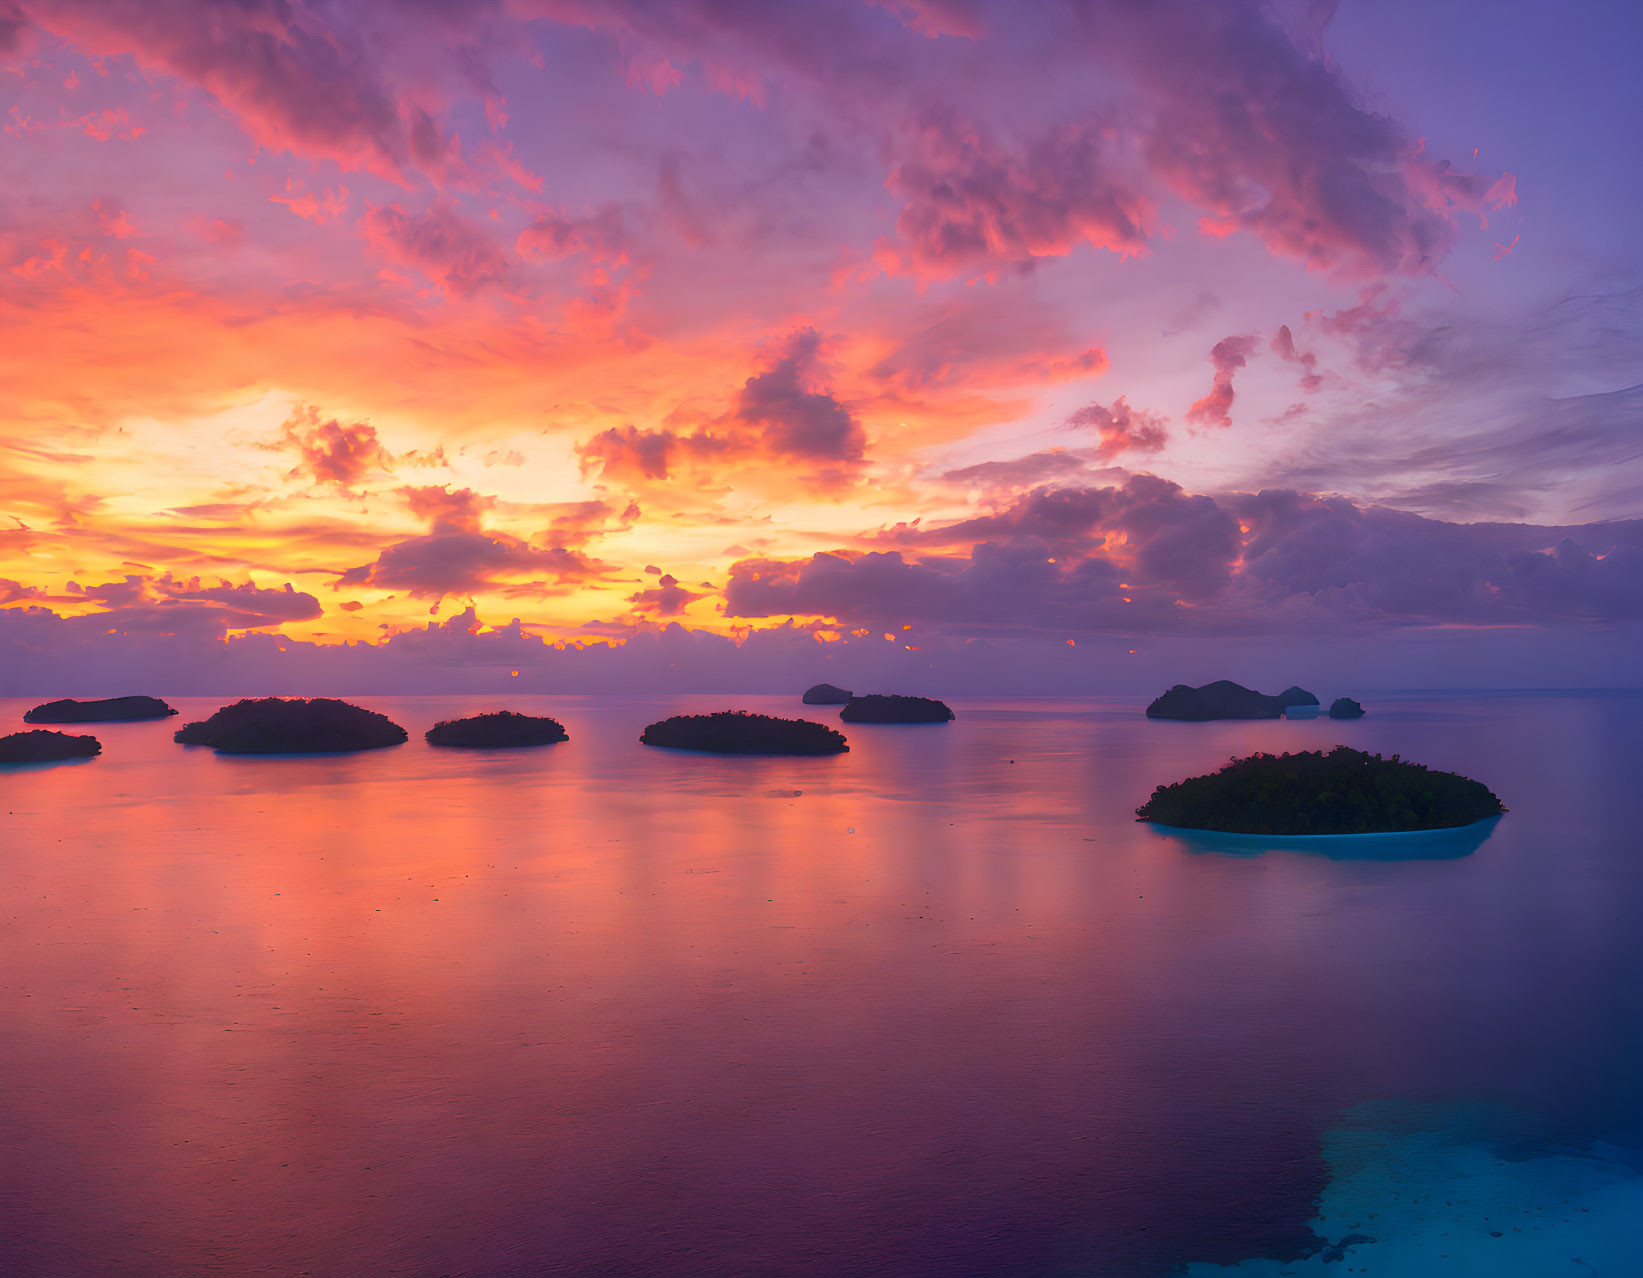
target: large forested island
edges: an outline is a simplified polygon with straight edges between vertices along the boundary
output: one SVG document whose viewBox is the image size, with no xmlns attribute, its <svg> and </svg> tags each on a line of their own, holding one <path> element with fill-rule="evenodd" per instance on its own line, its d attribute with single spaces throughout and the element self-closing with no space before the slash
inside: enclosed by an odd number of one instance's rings
<svg viewBox="0 0 1643 1278">
<path fill-rule="evenodd" d="M 0 738 L 0 764 L 50 762 L 97 756 L 102 746 L 96 737 L 85 735 L 74 735 L 43 729 L 12 733 Z"/>
<path fill-rule="evenodd" d="M 562 725 L 552 718 L 526 715 L 504 710 L 438 723 L 425 733 L 425 740 L 431 745 L 451 747 L 480 748 L 532 747 L 567 741 L 568 737 Z"/>
<path fill-rule="evenodd" d="M 841 712 L 841 719 L 845 722 L 879 724 L 905 724 L 946 722 L 955 719 L 954 712 L 940 700 L 916 696 L 872 694 L 852 698 Z"/>
<path fill-rule="evenodd" d="M 1167 826 L 1230 833 L 1278 836 L 1309 836 L 1387 833 L 1455 828 L 1500 815 L 1507 809 L 1485 785 L 1453 773 L 1432 770 L 1417 764 L 1338 746 L 1329 751 L 1235 758 L 1218 772 L 1159 787 L 1137 813 L 1139 819 Z"/>
<path fill-rule="evenodd" d="M 849 751 L 845 736 L 834 729 L 808 720 L 793 720 L 738 711 L 725 711 L 709 714 L 675 716 L 647 726 L 640 739 L 643 744 L 670 748 L 728 754 L 771 755 L 826 755 Z"/>
<path fill-rule="evenodd" d="M 70 698 L 41 704 L 27 711 L 23 717 L 25 722 L 39 724 L 137 721 L 175 716 L 178 712 L 163 700 L 147 696 L 123 696 L 119 697 L 83 701 Z"/>
<path fill-rule="evenodd" d="M 181 744 L 209 746 L 224 754 L 344 753 L 387 747 L 407 741 L 407 731 L 385 716 L 339 700 L 327 698 L 268 698 L 242 700 L 220 709 L 206 720 L 187 724 L 173 735 Z"/>
</svg>

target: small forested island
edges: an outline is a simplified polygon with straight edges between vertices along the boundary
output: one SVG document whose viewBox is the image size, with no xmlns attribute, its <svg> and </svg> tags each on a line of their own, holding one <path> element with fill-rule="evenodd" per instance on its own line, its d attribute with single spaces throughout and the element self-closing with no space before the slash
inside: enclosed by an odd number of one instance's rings
<svg viewBox="0 0 1643 1278">
<path fill-rule="evenodd" d="M 909 724 L 946 722 L 955 719 L 954 712 L 940 700 L 915 696 L 873 694 L 851 698 L 841 712 L 841 719 L 847 722 L 879 724 Z"/>
<path fill-rule="evenodd" d="M 842 705 L 848 703 L 854 695 L 849 691 L 825 682 L 810 687 L 803 695 L 802 703 L 808 705 Z"/>
<path fill-rule="evenodd" d="M 207 719 L 185 725 L 174 734 L 174 739 L 181 744 L 209 746 L 223 754 L 341 753 L 375 749 L 401 744 L 409 738 L 405 730 L 385 716 L 338 699 L 267 698 L 243 700 L 222 708 Z"/>
<path fill-rule="evenodd" d="M 1172 827 L 1254 835 L 1305 836 L 1390 833 L 1455 828 L 1500 815 L 1507 810 L 1487 786 L 1456 774 L 1432 770 L 1420 765 L 1338 746 L 1329 751 L 1234 758 L 1218 772 L 1159 787 L 1137 813 L 1138 819 Z"/>
<path fill-rule="evenodd" d="M 709 714 L 679 715 L 649 725 L 640 736 L 641 743 L 653 746 L 727 754 L 770 755 L 826 755 L 846 752 L 850 748 L 843 734 L 823 724 L 738 711 L 726 711 Z"/>
<path fill-rule="evenodd" d="M 161 699 L 145 696 L 124 696 L 93 700 L 62 699 L 35 706 L 23 715 L 24 722 L 40 724 L 136 721 L 169 717 L 179 713 Z"/>
<path fill-rule="evenodd" d="M 1146 712 L 1148 718 L 1193 721 L 1228 719 L 1278 719 L 1289 706 L 1319 705 L 1318 697 L 1306 690 L 1292 686 L 1275 696 L 1266 695 L 1228 680 L 1221 680 L 1196 688 L 1181 684 L 1175 685 L 1148 706 Z"/>
<path fill-rule="evenodd" d="M 425 733 L 425 740 L 431 745 L 452 747 L 483 748 L 533 747 L 567 741 L 568 737 L 562 725 L 552 718 L 531 716 L 509 711 L 498 711 L 438 723 Z"/>
<path fill-rule="evenodd" d="M 1331 704 L 1327 715 L 1332 719 L 1342 720 L 1362 718 L 1365 712 L 1361 704 L 1354 699 L 1345 697 L 1335 699 Z"/>
<path fill-rule="evenodd" d="M 0 737 L 0 764 L 46 762 L 97 756 L 101 751 L 101 744 L 95 736 L 75 735 L 37 728 Z"/>
</svg>

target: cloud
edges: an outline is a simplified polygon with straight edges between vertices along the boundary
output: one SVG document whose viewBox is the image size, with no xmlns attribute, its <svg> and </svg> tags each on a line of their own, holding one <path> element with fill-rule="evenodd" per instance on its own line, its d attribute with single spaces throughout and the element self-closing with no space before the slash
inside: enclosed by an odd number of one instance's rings
<svg viewBox="0 0 1643 1278">
<path fill-rule="evenodd" d="M 609 428 L 585 440 L 576 450 L 584 473 L 597 469 L 602 478 L 632 483 L 667 480 L 680 468 L 707 462 L 805 464 L 814 481 L 827 485 L 843 483 L 857 471 L 863 459 L 866 435 L 853 411 L 821 383 L 819 354 L 822 338 L 808 326 L 790 333 L 766 368 L 748 377 L 734 396 L 729 411 L 688 431 L 671 428 L 651 429 L 627 425 Z"/>
<path fill-rule="evenodd" d="M 628 252 L 628 238 L 619 210 L 607 208 L 592 216 L 578 218 L 555 212 L 541 216 L 522 230 L 516 238 L 515 251 L 523 259 L 534 261 L 558 261 L 578 254 L 585 255 L 596 262 L 613 263 L 622 260 Z"/>
<path fill-rule="evenodd" d="M 1215 371 L 1210 392 L 1189 407 L 1187 414 L 1189 420 L 1222 428 L 1230 427 L 1232 423 L 1230 412 L 1234 398 L 1233 377 L 1237 370 L 1245 366 L 1257 343 L 1255 335 L 1228 337 L 1217 343 L 1211 352 L 1210 359 Z"/>
<path fill-rule="evenodd" d="M 483 526 L 484 516 L 496 506 L 495 499 L 469 490 L 432 487 L 407 487 L 400 491 L 412 513 L 430 522 L 430 532 L 386 546 L 374 561 L 341 572 L 332 588 L 367 586 L 439 601 L 448 595 L 467 596 L 488 588 L 518 593 L 553 593 L 600 576 L 606 569 L 602 563 L 561 545 L 543 546 Z"/>
<path fill-rule="evenodd" d="M 317 598 L 286 583 L 282 588 L 259 587 L 251 582 L 231 583 L 222 579 L 215 585 L 203 585 L 199 578 L 182 579 L 169 575 L 125 574 L 121 580 L 85 585 L 70 581 L 60 602 L 98 604 L 98 610 L 89 614 L 111 631 L 221 636 L 227 632 L 275 628 L 288 623 L 315 620 L 324 614 Z"/>
<path fill-rule="evenodd" d="M 791 333 L 780 356 L 770 368 L 749 378 L 739 394 L 734 416 L 741 422 L 760 429 L 765 449 L 774 455 L 828 462 L 851 464 L 861 461 L 865 436 L 853 413 L 828 391 L 815 385 L 821 337 L 813 328 L 802 328 Z"/>
<path fill-rule="evenodd" d="M 322 420 L 317 409 L 300 405 L 282 425 L 282 443 L 299 451 L 300 461 L 290 473 L 291 477 L 306 475 L 318 483 L 329 484 L 346 491 L 354 489 L 362 479 L 389 466 L 392 459 L 383 447 L 374 426 L 364 422 L 344 423 L 333 417 Z"/>
<path fill-rule="evenodd" d="M 936 278 L 985 273 L 1002 267 L 1027 268 L 1038 258 L 1066 255 L 1082 243 L 1126 255 L 1143 252 L 1148 242 L 1144 226 L 1154 213 L 1150 201 L 1128 180 L 1119 176 L 1108 157 L 1110 132 L 1099 125 L 1068 124 L 1045 132 L 1019 151 L 1002 145 L 978 124 L 964 121 L 951 108 L 929 112 L 904 130 L 903 151 L 886 185 L 903 200 L 895 241 L 880 240 L 876 257 L 887 270 Z"/>
<path fill-rule="evenodd" d="M 1272 251 L 1321 270 L 1351 274 L 1428 273 L 1453 239 L 1453 214 L 1507 202 L 1511 181 L 1460 174 L 1446 163 L 1432 161 L 1393 119 L 1361 107 L 1331 60 L 1294 39 L 1267 6 L 1251 0 L 1191 0 L 1179 4 L 1123 7 L 1087 0 L 1080 5 L 1090 42 L 1102 41 L 1110 57 L 1129 68 L 1151 109 L 1143 143 L 1148 167 L 1174 194 L 1207 211 L 1201 225 L 1208 234 L 1250 231 Z"/>
<path fill-rule="evenodd" d="M 991 461 L 946 471 L 938 476 L 940 482 L 986 489 L 1016 489 L 1043 484 L 1048 481 L 1073 475 L 1086 468 L 1086 458 L 1078 452 L 1056 447 L 1006 461 Z"/>
<path fill-rule="evenodd" d="M 903 526 L 864 540 L 900 544 L 896 551 L 845 549 L 801 559 L 747 558 L 733 564 L 724 593 L 728 617 L 817 617 L 846 628 L 932 624 L 953 633 L 1017 634 L 1046 629 L 1092 629 L 1122 634 L 1267 633 L 1292 640 L 1307 633 L 1356 633 L 1360 627 L 1553 626 L 1629 623 L 1643 618 L 1643 521 L 1563 527 L 1452 524 L 1387 509 L 1279 490 L 1212 498 L 1142 474 L 1115 488 L 1035 488 L 995 513 L 936 527 Z"/>
<path fill-rule="evenodd" d="M 1296 348 L 1291 330 L 1287 325 L 1282 325 L 1272 339 L 1271 348 L 1282 360 L 1299 365 L 1301 370 L 1300 382 L 1303 391 L 1310 393 L 1320 389 L 1324 379 L 1316 372 L 1317 356 L 1313 353 L 1300 351 Z"/>
<path fill-rule="evenodd" d="M 1093 430 L 1099 437 L 1098 456 L 1108 458 L 1127 451 L 1157 452 L 1167 444 L 1167 431 L 1163 417 L 1142 410 L 1132 409 L 1122 395 L 1109 408 L 1093 403 L 1074 412 L 1067 420 L 1068 427 Z"/>
<path fill-rule="evenodd" d="M 628 596 L 628 602 L 634 606 L 634 611 L 657 616 L 674 616 L 680 614 L 694 600 L 707 597 L 705 593 L 693 592 L 679 584 L 676 578 L 670 574 L 663 574 L 659 578 L 656 586 L 644 589 Z"/>
<path fill-rule="evenodd" d="M 384 37 L 403 28 L 376 20 L 378 5 L 296 7 L 279 0 L 255 0 L 206 6 L 138 0 L 55 0 L 25 5 L 29 18 L 51 33 L 70 39 L 89 55 L 131 55 L 143 68 L 168 74 L 207 90 L 256 142 L 273 151 L 334 160 L 344 168 L 363 168 L 401 180 L 414 171 L 441 181 L 458 161 L 454 141 L 391 69 L 397 51 Z M 450 57 L 435 38 L 420 52 Z"/>
<path fill-rule="evenodd" d="M 396 203 L 370 209 L 360 224 L 370 245 L 389 260 L 415 269 L 439 285 L 448 296 L 468 298 L 486 286 L 506 280 L 512 267 L 506 255 L 483 228 L 467 220 L 450 205 L 442 203 L 418 214 L 408 214 Z"/>
</svg>

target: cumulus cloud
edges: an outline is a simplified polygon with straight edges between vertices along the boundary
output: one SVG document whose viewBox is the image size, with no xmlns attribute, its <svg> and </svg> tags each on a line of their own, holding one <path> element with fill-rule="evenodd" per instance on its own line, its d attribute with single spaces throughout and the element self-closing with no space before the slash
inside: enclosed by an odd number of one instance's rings
<svg viewBox="0 0 1643 1278">
<path fill-rule="evenodd" d="M 1453 524 L 1396 511 L 1281 490 L 1212 498 L 1144 474 L 1112 488 L 1035 488 L 994 513 L 936 527 L 903 526 L 867 540 L 897 543 L 899 550 L 842 550 L 799 559 L 748 558 L 733 564 L 724 594 L 728 616 L 818 617 L 849 628 L 924 623 L 969 632 L 1016 633 L 1047 629 L 1092 629 L 1134 634 L 1355 631 L 1358 627 L 1536 626 L 1632 622 L 1643 618 L 1643 521 L 1563 527 Z"/>
<path fill-rule="evenodd" d="M 861 465 L 866 436 L 854 412 L 824 385 L 820 369 L 821 335 L 811 328 L 801 328 L 788 335 L 768 367 L 750 376 L 735 394 L 730 411 L 687 432 L 671 428 L 649 429 L 628 425 L 606 429 L 587 440 L 576 449 L 584 474 L 595 469 L 605 478 L 630 482 L 667 480 L 679 466 L 711 461 L 805 464 L 812 478 L 824 483 L 841 483 Z"/>
<path fill-rule="evenodd" d="M 282 443 L 298 452 L 300 459 L 289 477 L 307 476 L 319 483 L 332 485 L 343 490 L 353 490 L 362 479 L 390 465 L 391 458 L 382 445 L 374 426 L 366 422 L 344 423 L 334 417 L 322 419 L 317 409 L 301 405 L 282 425 Z"/>
<path fill-rule="evenodd" d="M 741 422 L 760 429 L 765 448 L 773 454 L 833 463 L 859 463 L 864 447 L 864 432 L 850 409 L 817 384 L 821 335 L 811 328 L 801 328 L 790 335 L 777 361 L 768 369 L 749 378 L 739 394 L 734 416 Z"/>
<path fill-rule="evenodd" d="M 1234 399 L 1233 377 L 1235 373 L 1246 365 L 1257 344 L 1257 338 L 1251 335 L 1227 337 L 1215 345 L 1210 356 L 1214 371 L 1211 390 L 1207 395 L 1192 404 L 1187 411 L 1188 420 L 1222 428 L 1230 427 L 1232 423 L 1230 412 Z"/>
<path fill-rule="evenodd" d="M 453 492 L 444 487 L 427 486 L 401 489 L 411 513 L 429 521 L 429 533 L 386 546 L 374 561 L 340 573 L 333 587 L 364 586 L 396 591 L 437 602 L 448 595 L 469 596 L 488 587 L 518 593 L 549 593 L 601 576 L 606 565 L 561 545 L 544 546 L 483 526 L 484 516 L 495 507 L 495 499 L 464 489 Z"/>
<path fill-rule="evenodd" d="M 692 601 L 706 597 L 705 592 L 694 592 L 682 586 L 672 574 L 662 574 L 654 587 L 646 588 L 627 597 L 635 612 L 659 616 L 675 616 L 683 612 Z"/>
</svg>

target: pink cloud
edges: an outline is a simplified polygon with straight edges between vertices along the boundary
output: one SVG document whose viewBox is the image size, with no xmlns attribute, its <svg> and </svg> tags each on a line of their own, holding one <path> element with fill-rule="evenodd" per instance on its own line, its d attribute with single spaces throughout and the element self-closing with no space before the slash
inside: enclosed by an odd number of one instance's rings
<svg viewBox="0 0 1643 1278">
<path fill-rule="evenodd" d="M 1210 359 L 1215 371 L 1210 392 L 1190 406 L 1187 412 L 1188 419 L 1202 424 L 1224 428 L 1232 424 L 1230 413 L 1234 398 L 1233 377 L 1237 371 L 1245 366 L 1257 343 L 1257 338 L 1252 335 L 1228 337 L 1217 343 L 1211 352 Z"/>
</svg>

